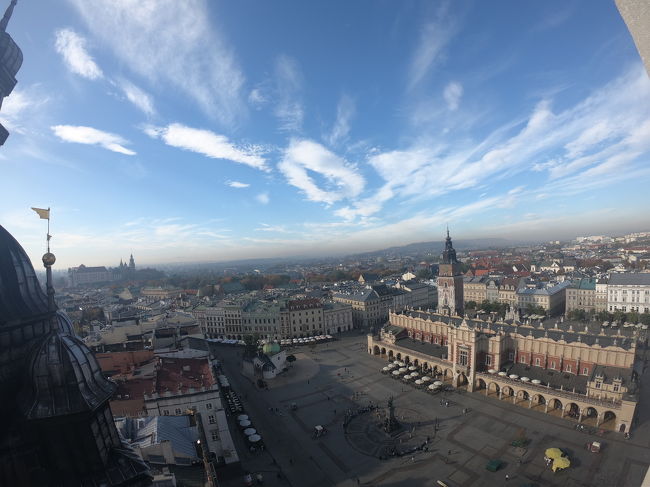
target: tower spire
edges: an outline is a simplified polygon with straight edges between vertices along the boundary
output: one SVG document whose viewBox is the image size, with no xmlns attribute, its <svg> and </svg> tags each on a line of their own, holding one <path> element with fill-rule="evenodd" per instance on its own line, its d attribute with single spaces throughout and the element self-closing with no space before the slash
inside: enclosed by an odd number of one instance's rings
<svg viewBox="0 0 650 487">
<path fill-rule="evenodd" d="M 11 0 L 10 4 L 7 8 L 3 17 L 0 21 L 0 30 L 5 31 L 6 31 L 7 26 L 13 12 L 13 10 L 17 2 L 17 0 Z"/>
</svg>

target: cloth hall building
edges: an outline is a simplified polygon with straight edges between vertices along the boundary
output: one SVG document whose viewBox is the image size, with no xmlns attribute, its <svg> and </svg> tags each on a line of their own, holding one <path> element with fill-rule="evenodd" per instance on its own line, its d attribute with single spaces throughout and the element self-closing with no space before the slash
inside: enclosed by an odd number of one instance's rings
<svg viewBox="0 0 650 487">
<path fill-rule="evenodd" d="M 494 321 L 468 318 L 453 310 L 455 289 L 449 289 L 454 276 L 449 276 L 446 294 L 448 306 L 438 312 L 409 309 L 389 314 L 389 322 L 377 334 L 368 334 L 368 353 L 389 360 L 400 360 L 421 368 L 423 372 L 437 377 L 453 387 L 462 388 L 524 407 L 596 427 L 623 432 L 630 431 L 638 400 L 638 378 L 643 373 L 644 363 L 640 355 L 646 340 L 639 329 L 602 327 L 600 323 L 588 324 L 549 320 L 537 320 L 520 323 L 516 320 Z"/>
</svg>

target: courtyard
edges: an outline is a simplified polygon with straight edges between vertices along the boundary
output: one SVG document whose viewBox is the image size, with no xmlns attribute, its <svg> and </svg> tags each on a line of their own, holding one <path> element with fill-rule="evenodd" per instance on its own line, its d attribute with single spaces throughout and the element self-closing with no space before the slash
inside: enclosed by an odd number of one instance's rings
<svg viewBox="0 0 650 487">
<path fill-rule="evenodd" d="M 245 470 L 264 473 L 266 485 L 319 486 L 436 486 L 439 479 L 451 486 L 490 486 L 507 485 L 572 486 L 602 485 L 628 487 L 640 486 L 650 464 L 650 419 L 644 398 L 632 438 L 626 441 L 620 433 L 608 432 L 602 438 L 576 430 L 574 422 L 482 394 L 463 391 L 444 392 L 433 395 L 380 372 L 387 360 L 367 354 L 366 335 L 348 333 L 335 342 L 291 350 L 297 359 L 288 372 L 268 383 L 268 389 L 260 389 L 240 373 L 240 349 L 218 346 L 214 349 L 234 389 L 242 399 L 246 410 L 266 445 L 265 452 L 250 453 L 244 449 L 241 461 Z M 552 473 L 544 463 L 544 450 L 556 446 L 568 452 L 572 465 L 568 470 Z M 402 427 L 389 435 L 380 427 L 385 418 L 387 401 L 393 396 L 395 414 Z M 603 442 L 601 453 L 590 453 L 584 446 L 593 439 Z M 500 459 L 504 464 L 496 473 L 486 470 L 487 461 Z M 328 433 L 314 438 L 315 425 L 322 425 Z M 650 388 L 645 373 L 643 395 Z M 517 440 L 526 446 L 511 446 Z"/>
</svg>

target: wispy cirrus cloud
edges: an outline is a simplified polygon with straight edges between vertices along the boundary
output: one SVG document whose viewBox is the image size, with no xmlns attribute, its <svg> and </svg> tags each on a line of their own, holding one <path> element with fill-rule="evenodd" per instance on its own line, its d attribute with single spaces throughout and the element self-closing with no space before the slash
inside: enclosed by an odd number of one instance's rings
<svg viewBox="0 0 650 487">
<path fill-rule="evenodd" d="M 130 143 L 121 136 L 90 127 L 84 126 L 60 125 L 51 126 L 51 128 L 55 135 L 63 141 L 91 145 L 97 145 L 111 151 L 132 156 L 137 153 L 123 146 Z"/>
<path fill-rule="evenodd" d="M 294 132 L 299 131 L 302 127 L 304 115 L 304 109 L 301 96 L 302 84 L 302 75 L 299 67 L 296 61 L 292 58 L 286 55 L 282 55 L 277 58 L 275 65 L 275 86 L 277 101 L 274 112 L 280 123 L 280 129 L 289 132 Z"/>
<path fill-rule="evenodd" d="M 87 40 L 69 28 L 57 30 L 55 36 L 55 47 L 57 52 L 62 55 L 64 61 L 70 71 L 81 76 L 93 80 L 103 78 L 103 73 L 87 50 Z"/>
<path fill-rule="evenodd" d="M 454 111 L 458 109 L 463 92 L 463 86 L 458 82 L 453 81 L 447 84 L 443 92 L 443 96 L 449 110 Z"/>
<path fill-rule="evenodd" d="M 336 214 L 346 219 L 367 218 L 379 212 L 385 203 L 393 198 L 408 199 L 425 199 L 432 198 L 457 190 L 473 188 L 531 170 L 548 173 L 549 181 L 555 181 L 545 188 L 543 179 L 536 177 L 535 182 L 542 187 L 541 194 L 546 194 L 562 187 L 571 192 L 581 192 L 590 187 L 599 187 L 610 178 L 621 180 L 643 175 L 647 172 L 641 156 L 650 153 L 650 81 L 640 65 L 636 65 L 616 79 L 596 90 L 584 99 L 559 111 L 554 111 L 552 101 L 547 99 L 538 103 L 527 117 L 505 123 L 480 140 L 474 142 L 463 140 L 463 144 L 455 144 L 452 139 L 442 142 L 438 139 L 422 138 L 408 148 L 373 153 L 367 160 L 385 182 L 373 194 L 337 210 Z"/>
<path fill-rule="evenodd" d="M 118 79 L 117 84 L 122 91 L 127 100 L 144 113 L 149 116 L 153 116 L 156 112 L 153 99 L 150 94 L 149 94 L 131 82 L 123 78 Z"/>
<path fill-rule="evenodd" d="M 108 47 L 121 62 L 135 73 L 155 83 L 165 83 L 193 99 L 205 112 L 227 125 L 237 124 L 246 114 L 246 106 L 243 100 L 244 77 L 234 52 L 222 35 L 212 24 L 207 0 L 189 0 L 181 2 L 174 0 L 69 0 L 76 8 L 97 41 Z"/>
<path fill-rule="evenodd" d="M 23 89 L 14 89 L 10 95 L 2 101 L 2 110 L 0 113 L 0 122 L 9 129 L 21 133 L 26 133 L 25 127 L 29 124 L 24 124 L 26 118 L 30 118 L 38 113 L 40 109 L 50 101 L 50 97 L 42 92 L 41 86 L 33 85 Z"/>
<path fill-rule="evenodd" d="M 449 2 L 443 2 L 438 5 L 436 10 L 431 17 L 422 26 L 420 30 L 419 39 L 410 64 L 407 85 L 408 89 L 413 89 L 422 82 L 433 68 L 439 63 L 444 56 L 444 52 L 457 30 L 457 22 L 451 15 L 449 11 Z"/>
<path fill-rule="evenodd" d="M 365 180 L 354 166 L 316 142 L 310 140 L 292 139 L 289 145 L 285 150 L 278 168 L 286 178 L 288 183 L 301 190 L 310 201 L 321 202 L 328 204 L 347 198 L 353 198 L 359 195 L 365 186 Z M 320 185 L 309 173 L 318 175 L 321 179 Z"/>
<path fill-rule="evenodd" d="M 84 37 L 70 29 L 61 29 L 55 32 L 55 48 L 62 56 L 65 63 L 70 71 L 83 77 L 92 80 L 99 80 L 104 79 L 110 84 L 116 86 L 121 90 L 128 101 L 149 116 L 153 115 L 155 112 L 153 100 L 151 96 L 143 90 L 131 82 L 124 78 L 119 78 L 114 81 L 107 77 L 88 52 L 86 47 L 88 43 Z"/>
<path fill-rule="evenodd" d="M 257 147 L 239 147 L 229 141 L 227 137 L 208 130 L 194 128 L 175 123 L 164 127 L 145 126 L 144 131 L 151 137 L 161 139 L 167 145 L 198 153 L 210 158 L 228 160 L 246 165 L 264 171 L 270 171 L 264 158 L 260 155 L 261 149 Z"/>
<path fill-rule="evenodd" d="M 347 94 L 343 94 L 341 97 L 337 106 L 337 114 L 335 122 L 330 133 L 327 137 L 327 140 L 330 145 L 336 145 L 347 138 L 350 130 L 350 123 L 355 114 L 356 108 L 354 99 Z"/>
</svg>

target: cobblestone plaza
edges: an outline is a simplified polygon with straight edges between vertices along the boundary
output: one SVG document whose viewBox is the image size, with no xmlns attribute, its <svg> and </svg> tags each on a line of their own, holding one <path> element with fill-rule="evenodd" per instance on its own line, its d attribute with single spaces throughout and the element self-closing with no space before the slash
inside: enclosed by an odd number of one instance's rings
<svg viewBox="0 0 650 487">
<path fill-rule="evenodd" d="M 269 384 L 269 390 L 259 389 L 239 374 L 238 350 L 221 346 L 214 350 L 221 360 L 233 386 L 245 399 L 245 406 L 268 448 L 264 454 L 243 454 L 242 463 L 247 470 L 265 472 L 278 485 L 311 486 L 374 486 L 434 486 L 439 479 L 451 486 L 482 486 L 505 485 L 507 474 L 511 485 L 587 486 L 602 485 L 627 487 L 641 485 L 650 464 L 648 444 L 649 415 L 641 405 L 632 439 L 626 441 L 620 433 L 608 432 L 601 438 L 575 430 L 574 424 L 552 415 L 544 415 L 485 395 L 462 392 L 448 392 L 432 395 L 381 373 L 386 361 L 367 354 L 366 335 L 348 335 L 335 342 L 315 347 L 294 350 L 297 360 L 290 371 Z M 383 434 L 376 425 L 390 395 L 395 398 L 396 417 L 406 426 L 394 436 Z M 568 452 L 573 464 L 569 469 L 555 474 L 546 468 L 543 451 L 550 447 L 559 447 Z M 344 431 L 343 423 L 349 411 L 356 411 L 369 405 L 382 407 L 355 416 Z M 601 453 L 590 453 L 584 446 L 596 438 L 604 444 Z M 488 460 L 501 459 L 505 464 L 496 473 L 485 469 Z M 325 436 L 313 438 L 314 425 L 323 425 L 329 431 Z M 512 441 L 524 438 L 530 441 L 525 448 L 513 447 Z M 405 452 L 423 445 L 427 446 L 401 456 L 390 456 L 390 451 Z M 279 471 L 284 479 L 278 480 L 274 474 Z M 645 375 L 641 383 L 648 383 Z"/>
</svg>

